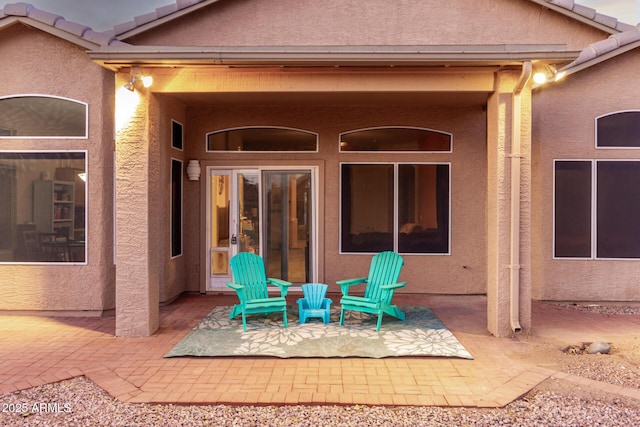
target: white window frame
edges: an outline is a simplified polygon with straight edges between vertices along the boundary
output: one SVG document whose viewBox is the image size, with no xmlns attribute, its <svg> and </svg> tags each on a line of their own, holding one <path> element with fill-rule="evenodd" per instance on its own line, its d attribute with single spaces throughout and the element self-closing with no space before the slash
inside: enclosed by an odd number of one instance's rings
<svg viewBox="0 0 640 427">
<path fill-rule="evenodd" d="M 170 231 L 169 235 L 170 245 L 169 251 L 171 260 L 183 256 L 184 252 L 184 175 L 184 162 L 180 159 L 171 157 L 170 162 L 169 184 L 170 190 L 169 202 L 170 210 L 169 214 L 170 218 Z M 173 177 L 173 167 L 174 161 L 180 163 L 180 202 L 180 235 L 180 252 L 173 256 L 173 235 L 174 231 L 173 204 L 173 185 L 172 181 Z"/>
<path fill-rule="evenodd" d="M 0 265 L 45 265 L 50 266 L 52 265 L 61 266 L 88 265 L 88 250 L 90 238 L 89 235 L 90 232 L 88 211 L 90 211 L 89 206 L 90 201 L 89 194 L 89 181 L 90 177 L 89 168 L 89 155 L 88 150 L 76 150 L 72 149 L 68 150 L 60 149 L 62 150 L 0 150 L 0 153 L 22 153 L 26 154 L 49 153 L 84 153 L 85 171 L 86 175 L 84 216 L 85 220 L 85 235 L 84 258 L 83 262 L 70 261 L 66 262 L 32 261 L 24 261 L 0 262 Z"/>
<path fill-rule="evenodd" d="M 0 100 L 15 98 L 34 97 L 58 99 L 73 102 L 84 106 L 84 119 L 85 123 L 84 128 L 84 135 L 80 136 L 36 136 L 23 135 L 17 136 L 13 135 L 7 136 L 0 135 L 0 139 L 88 139 L 89 125 L 89 112 L 88 103 L 74 99 L 65 97 L 45 94 L 13 94 L 15 95 L 0 96 Z M 6 129 L 12 132 L 15 134 L 15 129 Z M 56 150 L 60 152 L 65 150 Z"/>
<path fill-rule="evenodd" d="M 171 144 L 171 148 L 179 151 L 183 151 L 184 149 L 184 125 L 180 122 L 174 119 L 171 119 L 171 133 L 170 138 Z M 180 140 L 182 147 L 176 147 L 173 142 L 174 142 L 174 125 L 179 125 L 181 134 L 180 135 Z"/>
<path fill-rule="evenodd" d="M 312 255 L 309 260 L 310 264 L 311 282 L 319 280 L 318 261 L 320 257 L 320 211 L 322 203 L 320 199 L 320 166 L 304 163 L 268 166 L 247 164 L 228 166 L 206 166 L 206 224 L 205 228 L 206 240 L 206 253 L 212 247 L 210 223 L 211 213 L 210 175 L 216 171 L 225 172 L 231 175 L 242 172 L 256 172 L 258 176 L 258 183 L 259 215 L 262 220 L 264 213 L 264 204 L 262 183 L 263 172 L 268 171 L 310 171 L 312 183 L 312 208 L 310 213 L 312 225 L 310 229 L 310 250 Z M 211 275 L 211 264 L 206 255 L 206 282 L 205 287 L 207 291 L 211 291 L 209 283 Z M 264 227 L 260 227 L 259 233 L 260 247 L 259 253 L 264 253 L 266 241 Z M 300 287 L 292 287 L 291 290 L 300 290 Z M 231 212 L 232 216 L 237 215 Z"/>
<path fill-rule="evenodd" d="M 398 154 L 405 153 L 414 154 L 418 153 L 423 154 L 442 154 L 453 153 L 454 138 L 452 133 L 430 128 L 411 126 L 378 126 L 376 127 L 372 127 L 362 128 L 341 132 L 338 139 L 338 148 L 340 153 L 347 153 L 345 154 L 356 153 L 380 154 L 391 153 Z M 445 151 L 399 151 L 394 150 L 376 151 L 347 151 L 342 149 L 342 137 L 349 134 L 366 131 L 375 130 L 379 129 L 411 129 L 438 133 L 448 135 L 450 139 L 450 149 Z"/>
<path fill-rule="evenodd" d="M 594 139 L 595 149 L 600 150 L 640 150 L 640 135 L 639 137 L 638 146 L 630 146 L 626 147 L 622 146 L 598 146 L 598 121 L 603 118 L 617 114 L 624 113 L 638 113 L 640 116 L 640 109 L 632 109 L 630 110 L 622 110 L 610 112 L 596 117 L 594 121 Z"/>
<path fill-rule="evenodd" d="M 597 177 L 598 170 L 597 166 L 599 162 L 631 162 L 640 163 L 640 159 L 579 159 L 572 158 L 568 159 L 554 159 L 553 166 L 552 217 L 552 260 L 568 260 L 623 261 L 640 261 L 640 257 L 630 258 L 597 257 L 598 229 L 597 207 L 598 199 L 597 183 L 598 175 Z M 555 218 L 556 206 L 555 202 L 556 174 L 555 162 L 572 162 L 570 161 L 581 162 L 591 162 L 591 245 L 589 257 L 558 257 L 555 253 L 555 245 L 556 227 Z"/>
<path fill-rule="evenodd" d="M 342 165 L 356 165 L 360 164 L 367 165 L 393 165 L 394 174 L 393 229 L 393 251 L 400 253 L 407 256 L 451 256 L 452 222 L 452 162 L 366 162 L 357 162 L 345 161 L 339 163 L 339 254 L 344 255 L 370 255 L 376 252 L 345 252 L 342 248 L 342 208 L 342 192 L 343 186 Z M 398 186 L 399 170 L 399 165 L 447 165 L 449 169 L 448 220 L 447 253 L 423 252 L 424 253 L 409 252 L 398 252 L 399 246 L 399 228 L 397 219 L 399 206 L 398 200 L 399 196 Z"/>
<path fill-rule="evenodd" d="M 319 133 L 307 130 L 298 128 L 279 126 L 242 126 L 238 127 L 226 128 L 214 131 L 208 132 L 205 135 L 205 151 L 208 153 L 233 153 L 242 155 L 243 153 L 247 154 L 256 153 L 272 154 L 293 153 L 301 153 L 306 154 L 319 152 Z M 208 141 L 209 135 L 232 131 L 242 130 L 246 130 L 248 129 L 276 129 L 296 131 L 308 134 L 315 136 L 315 150 L 297 150 L 285 151 L 269 150 L 263 151 L 253 150 L 249 151 L 241 150 L 242 151 L 234 150 L 210 150 L 208 147 Z"/>
</svg>

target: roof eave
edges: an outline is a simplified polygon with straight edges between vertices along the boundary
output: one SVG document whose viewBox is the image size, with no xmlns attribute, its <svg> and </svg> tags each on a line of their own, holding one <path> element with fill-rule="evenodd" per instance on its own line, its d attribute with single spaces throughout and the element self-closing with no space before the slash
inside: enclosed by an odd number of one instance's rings
<svg viewBox="0 0 640 427">
<path fill-rule="evenodd" d="M 187 6 L 183 9 L 177 10 L 158 19 L 152 20 L 144 24 L 137 25 L 135 21 L 129 21 L 135 26 L 131 29 L 119 33 L 116 31 L 119 26 L 114 27 L 114 32 L 118 39 L 123 41 L 139 34 L 147 32 L 166 23 L 170 22 L 181 17 L 192 13 L 220 0 L 209 0 Z M 126 26 L 129 23 L 125 23 L 120 25 Z"/>
<path fill-rule="evenodd" d="M 45 32 L 91 51 L 101 48 L 99 44 L 91 42 L 86 39 L 75 35 L 55 27 L 27 17 L 10 16 L 0 21 L 0 30 L 16 24 L 21 24 L 38 29 Z"/>
<path fill-rule="evenodd" d="M 587 17 L 579 14 L 573 11 L 560 6 L 556 5 L 545 0 L 529 0 L 535 3 L 546 8 L 557 12 L 570 18 L 578 21 L 588 25 L 592 27 L 605 32 L 612 35 L 622 32 L 624 30 L 611 27 L 612 26 L 605 25 Z"/>
<path fill-rule="evenodd" d="M 600 55 L 590 60 L 586 61 L 574 66 L 570 64 L 566 67 L 561 70 L 565 72 L 567 76 L 607 61 L 615 57 L 635 49 L 640 48 L 640 40 L 633 43 L 630 43 L 613 50 Z"/>
<path fill-rule="evenodd" d="M 559 64 L 566 64 L 576 59 L 580 51 L 554 50 L 490 51 L 389 51 L 361 50 L 343 51 L 332 50 L 316 51 L 291 50 L 291 49 L 274 50 L 238 48 L 186 48 L 149 47 L 138 49 L 134 48 L 105 48 L 87 53 L 94 62 L 113 70 L 132 65 L 141 65 L 161 67 L 168 66 L 350 66 L 428 66 L 453 64 L 474 66 L 483 65 L 510 65 L 519 64 L 525 61 L 542 61 Z"/>
</svg>

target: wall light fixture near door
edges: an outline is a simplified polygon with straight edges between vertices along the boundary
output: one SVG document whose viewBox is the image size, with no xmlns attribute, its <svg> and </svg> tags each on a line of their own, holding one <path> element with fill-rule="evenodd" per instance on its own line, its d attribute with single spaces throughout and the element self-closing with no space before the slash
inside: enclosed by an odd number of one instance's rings
<svg viewBox="0 0 640 427">
<path fill-rule="evenodd" d="M 191 160 L 188 162 L 187 171 L 188 179 L 191 181 L 198 181 L 200 178 L 201 171 L 201 167 L 199 161 L 197 160 Z"/>
</svg>

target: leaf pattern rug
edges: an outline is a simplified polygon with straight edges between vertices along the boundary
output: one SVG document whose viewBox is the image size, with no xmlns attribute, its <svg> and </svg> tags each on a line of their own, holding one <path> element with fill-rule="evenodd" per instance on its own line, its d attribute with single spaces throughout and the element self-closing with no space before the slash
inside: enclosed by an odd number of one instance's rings
<svg viewBox="0 0 640 427">
<path fill-rule="evenodd" d="M 379 334 L 375 331 L 377 316 L 351 311 L 346 312 L 344 327 L 339 326 L 340 306 L 332 308 L 331 323 L 325 325 L 320 318 L 311 318 L 304 324 L 299 323 L 297 306 L 289 306 L 287 312 L 288 328 L 283 328 L 282 313 L 247 316 L 247 332 L 243 332 L 241 316 L 229 320 L 231 307 L 217 307 L 186 335 L 165 357 L 192 356 L 270 356 L 283 358 L 302 357 L 326 358 L 331 357 L 349 357 L 378 358 L 404 356 L 428 356 L 473 359 L 472 355 L 465 349 L 429 308 L 410 306 L 399 307 L 407 314 L 404 322 L 385 315 Z"/>
</svg>

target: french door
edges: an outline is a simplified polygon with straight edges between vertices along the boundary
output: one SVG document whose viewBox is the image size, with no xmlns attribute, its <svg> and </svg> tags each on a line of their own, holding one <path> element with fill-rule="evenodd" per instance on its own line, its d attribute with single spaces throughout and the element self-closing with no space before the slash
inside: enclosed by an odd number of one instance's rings
<svg viewBox="0 0 640 427">
<path fill-rule="evenodd" d="M 314 194 L 315 171 L 311 168 L 289 169 L 256 168 L 248 169 L 223 169 L 209 168 L 207 187 L 207 249 L 208 253 L 207 278 L 207 291 L 228 290 L 225 282 L 233 280 L 228 262 L 232 256 L 240 252 L 251 252 L 263 256 L 268 277 L 280 278 L 295 283 L 311 282 L 315 277 L 315 267 L 313 246 L 316 220 Z"/>
</svg>

